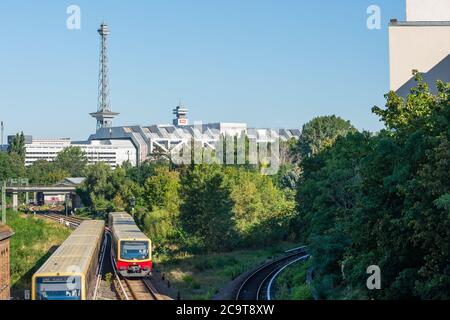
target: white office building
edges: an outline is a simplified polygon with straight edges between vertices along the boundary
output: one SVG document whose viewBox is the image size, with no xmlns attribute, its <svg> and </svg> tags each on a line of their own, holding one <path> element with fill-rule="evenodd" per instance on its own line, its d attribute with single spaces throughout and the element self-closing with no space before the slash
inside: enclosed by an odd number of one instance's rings
<svg viewBox="0 0 450 320">
<path fill-rule="evenodd" d="M 95 141 L 97 140 L 78 142 L 73 142 L 69 139 L 37 139 L 31 138 L 25 145 L 26 150 L 25 165 L 28 166 L 39 160 L 43 160 L 51 162 L 55 160 L 59 152 L 70 146 L 79 147 L 86 155 L 89 164 L 95 164 L 99 162 L 103 162 L 109 164 L 111 168 L 115 168 L 128 160 L 132 165 L 136 165 L 137 159 L 136 149 L 132 142 L 128 140 L 107 140 Z"/>
</svg>

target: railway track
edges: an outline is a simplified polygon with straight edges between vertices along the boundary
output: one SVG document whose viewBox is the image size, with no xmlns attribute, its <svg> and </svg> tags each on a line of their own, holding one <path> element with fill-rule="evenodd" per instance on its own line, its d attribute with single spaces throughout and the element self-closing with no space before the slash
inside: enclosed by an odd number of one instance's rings
<svg viewBox="0 0 450 320">
<path fill-rule="evenodd" d="M 310 257 L 308 256 L 306 247 L 301 247 L 287 251 L 285 256 L 260 267 L 251 273 L 245 278 L 237 292 L 236 296 L 236 300 L 271 300 L 273 296 L 272 291 L 274 282 L 278 276 L 285 268 L 294 263 L 305 260 Z"/>
<path fill-rule="evenodd" d="M 102 272 L 106 254 L 108 247 L 108 238 L 105 234 L 103 244 L 101 249 L 100 258 L 96 274 L 97 275 L 95 287 L 94 289 L 93 300 L 97 300 L 99 295 L 99 290 L 102 276 Z"/>
<path fill-rule="evenodd" d="M 84 220 L 80 218 L 72 217 L 74 216 L 69 216 L 54 214 L 49 214 L 50 217 L 68 222 L 75 224 L 81 224 Z"/>
<path fill-rule="evenodd" d="M 39 217 L 43 217 L 47 219 L 60 222 L 62 224 L 64 224 L 69 227 L 74 229 L 78 227 L 84 220 L 82 219 L 70 216 L 66 216 L 57 214 L 39 214 Z"/>
<path fill-rule="evenodd" d="M 156 292 L 151 284 L 148 279 L 125 279 L 125 282 L 127 286 L 132 298 L 135 300 L 158 300 L 158 296 Z"/>
</svg>

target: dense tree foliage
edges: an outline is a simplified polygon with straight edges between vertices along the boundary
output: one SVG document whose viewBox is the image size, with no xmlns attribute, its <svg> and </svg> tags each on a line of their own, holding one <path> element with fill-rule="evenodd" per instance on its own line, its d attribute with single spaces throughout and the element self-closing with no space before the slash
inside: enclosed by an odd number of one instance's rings
<svg viewBox="0 0 450 320">
<path fill-rule="evenodd" d="M 127 177 L 125 168 L 119 166 L 116 170 L 112 170 L 108 164 L 100 162 L 94 165 L 87 166 L 85 171 L 86 177 L 84 183 L 80 186 L 78 191 L 84 203 L 90 207 L 96 212 L 103 213 L 114 211 L 122 211 L 126 210 L 131 212 L 131 197 L 141 198 L 142 188 Z"/>
<path fill-rule="evenodd" d="M 141 218 L 144 227 L 151 238 L 161 246 L 167 245 L 178 241 L 182 232 L 179 219 L 181 200 L 180 193 L 180 174 L 176 171 L 172 171 L 166 166 L 155 167 L 154 175 L 148 177 L 144 185 L 143 198 L 147 211 Z"/>
<path fill-rule="evenodd" d="M 433 299 L 448 299 L 450 295 L 450 144 L 450 85 L 438 82 L 439 94 L 433 95 L 429 92 L 428 86 L 417 77 L 418 85 L 405 100 L 392 92 L 388 94 L 386 109 L 376 107 L 372 110 L 385 122 L 387 129 L 376 136 L 365 133 L 353 133 L 337 139 L 335 144 L 302 163 L 304 173 L 298 188 L 297 200 L 300 214 L 296 224 L 303 238 L 311 244 L 315 275 L 315 285 L 322 298 Z M 379 265 L 382 273 L 382 290 L 369 291 L 365 286 L 367 277 L 366 270 L 369 265 Z"/>
<path fill-rule="evenodd" d="M 23 132 L 16 134 L 8 147 L 8 152 L 11 154 L 15 154 L 19 156 L 24 162 L 26 149 L 25 148 L 25 137 L 23 133 Z"/>
<path fill-rule="evenodd" d="M 14 152 L 9 154 L 0 152 L 0 181 L 6 181 L 4 180 L 19 178 L 24 177 L 25 173 L 25 168 L 21 156 Z"/>
<path fill-rule="evenodd" d="M 225 175 L 220 166 L 216 165 L 196 166 L 183 177 L 183 197 L 186 201 L 183 204 L 181 210 L 181 220 L 186 231 L 199 239 L 201 246 L 205 246 L 208 250 L 221 249 L 228 249 L 234 246 L 236 237 L 232 219 L 232 202 L 230 198 L 230 192 Z"/>
<path fill-rule="evenodd" d="M 62 151 L 58 153 L 54 163 L 55 163 L 56 168 L 68 172 L 71 177 L 82 177 L 84 174 L 84 170 L 87 164 L 87 160 L 86 155 L 79 147 L 71 146 L 66 148 Z"/>
<path fill-rule="evenodd" d="M 298 152 L 302 159 L 315 155 L 327 147 L 332 146 L 337 138 L 345 135 L 350 132 L 355 132 L 356 130 L 349 122 L 333 115 L 329 116 L 318 117 L 307 123 L 303 127 L 301 136 L 298 143 Z"/>
<path fill-rule="evenodd" d="M 112 171 L 105 163 L 87 167 L 86 180 L 79 191 L 85 203 L 97 212 L 105 213 L 118 210 L 130 210 L 129 201 L 132 196 L 136 198 L 135 218 L 146 233 L 154 240 L 158 247 L 177 245 L 181 248 L 211 251 L 229 250 L 241 246 L 260 246 L 292 236 L 289 232 L 289 222 L 293 215 L 295 204 L 293 192 L 277 188 L 272 178 L 244 167 L 212 165 L 194 165 L 187 167 L 171 168 L 168 164 L 161 163 L 154 165 L 145 165 L 148 175 L 143 184 L 138 182 L 144 180 L 136 176 L 136 169 L 125 166 Z"/>
<path fill-rule="evenodd" d="M 55 165 L 55 163 L 44 161 L 46 160 L 38 160 L 31 165 L 26 168 L 26 175 L 29 180 L 29 183 L 33 184 L 46 185 L 54 184 L 70 176 L 68 172 L 62 169 Z"/>
</svg>

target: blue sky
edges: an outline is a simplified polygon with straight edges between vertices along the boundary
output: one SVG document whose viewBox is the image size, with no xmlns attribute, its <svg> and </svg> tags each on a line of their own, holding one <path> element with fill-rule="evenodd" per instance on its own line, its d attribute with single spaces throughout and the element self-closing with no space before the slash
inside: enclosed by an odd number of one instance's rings
<svg viewBox="0 0 450 320">
<path fill-rule="evenodd" d="M 1 0 L 0 7 L 0 118 L 6 125 L 6 135 L 21 131 L 39 137 L 70 137 L 74 139 L 84 139 L 95 130 L 95 121 L 87 114 L 97 109 L 97 90 L 99 39 L 96 30 L 104 19 L 111 27 L 110 48 L 111 107 L 121 114 L 114 124 L 119 125 L 171 123 L 171 110 L 181 99 L 190 109 L 190 119 L 202 121 L 247 122 L 250 126 L 299 128 L 315 116 L 335 114 L 349 120 L 360 129 L 379 130 L 382 126 L 370 110 L 373 105 L 384 105 L 383 95 L 389 90 L 388 25 L 389 18 L 405 19 L 405 0 L 315 0 L 161 0 L 157 1 L 141 0 L 101 0 L 43 1 Z M 381 7 L 382 30 L 368 30 L 366 9 L 371 3 Z M 81 30 L 66 29 L 67 6 L 75 4 L 81 7 Z"/>
</svg>

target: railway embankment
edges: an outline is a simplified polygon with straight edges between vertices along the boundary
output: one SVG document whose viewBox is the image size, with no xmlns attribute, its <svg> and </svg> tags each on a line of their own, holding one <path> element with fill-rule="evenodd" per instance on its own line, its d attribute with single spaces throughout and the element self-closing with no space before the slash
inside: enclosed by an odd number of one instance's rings
<svg viewBox="0 0 450 320">
<path fill-rule="evenodd" d="M 31 286 L 31 278 L 33 274 L 42 264 L 71 233 L 71 230 L 60 223 L 42 219 L 29 215 L 7 211 L 7 224 L 14 230 L 15 234 L 11 239 L 11 276 L 12 296 L 16 299 L 24 299 L 25 290 L 30 290 Z"/>
</svg>

